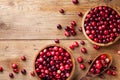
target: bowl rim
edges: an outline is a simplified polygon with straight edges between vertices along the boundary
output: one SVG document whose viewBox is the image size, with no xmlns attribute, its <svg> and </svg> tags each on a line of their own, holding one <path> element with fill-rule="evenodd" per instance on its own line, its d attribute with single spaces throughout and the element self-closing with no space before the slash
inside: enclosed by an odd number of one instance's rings
<svg viewBox="0 0 120 80">
<path fill-rule="evenodd" d="M 87 39 L 87 40 L 93 44 L 95 44 L 101 46 L 108 46 L 113 44 L 119 40 L 120 38 L 120 33 L 117 38 L 116 36 L 116 38 L 113 42 L 105 43 L 106 44 L 102 43 L 99 43 L 95 42 L 89 38 L 85 31 L 84 22 L 85 19 L 88 13 L 90 12 L 91 8 L 88 10 L 87 11 L 83 17 L 82 22 L 82 29 L 83 33 Z M 100 6 L 106 6 L 111 8 L 116 11 L 119 16 L 120 14 L 120 13 L 115 7 L 114 5 L 114 7 L 111 5 L 99 5 L 92 7 L 94 8 Z"/>
<path fill-rule="evenodd" d="M 70 75 L 66 80 L 71 80 L 73 77 L 75 70 L 75 60 L 73 55 L 70 50 L 66 48 L 62 45 L 58 44 L 49 44 L 47 45 L 46 45 L 40 49 L 38 50 L 37 54 L 35 54 L 33 65 L 34 71 L 36 76 L 38 80 L 41 80 L 37 74 L 35 70 L 35 63 L 36 59 L 38 56 L 40 51 L 42 51 L 42 50 L 51 46 L 57 46 L 62 48 L 66 50 L 70 55 L 72 62 L 73 65 Z"/>
</svg>

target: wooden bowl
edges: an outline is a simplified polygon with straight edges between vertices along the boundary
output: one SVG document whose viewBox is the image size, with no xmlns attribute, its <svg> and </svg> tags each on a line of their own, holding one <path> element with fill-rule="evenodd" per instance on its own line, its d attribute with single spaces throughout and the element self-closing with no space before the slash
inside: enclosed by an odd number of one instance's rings
<svg viewBox="0 0 120 80">
<path fill-rule="evenodd" d="M 116 38 L 113 42 L 105 43 L 106 44 L 102 43 L 99 43 L 95 42 L 89 38 L 85 31 L 84 22 L 85 19 L 87 14 L 88 14 L 91 9 L 89 9 L 85 14 L 83 17 L 82 22 L 82 29 L 83 33 L 87 39 L 89 41 L 93 44 L 95 44 L 101 46 L 108 46 L 113 44 L 119 40 L 120 38 L 120 33 L 118 37 L 116 37 Z M 108 5 L 104 5 L 102 6 L 107 6 L 113 9 L 120 15 L 120 13 L 115 7 Z M 93 8 L 97 7 L 99 6 L 96 6 Z"/>
<path fill-rule="evenodd" d="M 41 80 L 38 76 L 35 70 L 35 62 L 38 55 L 41 50 L 42 52 L 42 50 L 51 46 L 57 46 L 62 48 L 66 50 L 70 55 L 72 62 L 73 65 L 72 70 L 70 74 L 70 76 L 65 80 L 72 80 L 74 74 L 75 68 L 75 61 L 73 56 L 71 52 L 66 48 L 60 45 L 56 44 L 52 44 L 48 45 L 42 48 L 38 51 L 37 55 L 35 55 L 34 64 L 34 71 L 37 76 L 37 80 Z"/>
</svg>

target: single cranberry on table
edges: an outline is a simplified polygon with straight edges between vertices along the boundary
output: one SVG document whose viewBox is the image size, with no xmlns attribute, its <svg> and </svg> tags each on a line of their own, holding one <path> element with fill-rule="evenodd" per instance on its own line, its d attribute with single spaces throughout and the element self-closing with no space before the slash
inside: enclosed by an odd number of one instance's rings
<svg viewBox="0 0 120 80">
<path fill-rule="evenodd" d="M 77 59 L 78 62 L 81 63 L 83 62 L 83 59 L 80 55 Z"/>
<path fill-rule="evenodd" d="M 57 29 L 61 30 L 62 28 L 61 24 L 58 24 L 57 27 Z"/>
<path fill-rule="evenodd" d="M 71 74 L 72 71 L 73 73 L 73 68 L 74 66 L 72 57 L 69 52 L 65 49 L 59 46 L 55 45 L 51 46 L 53 45 L 46 47 L 42 50 L 39 52 L 41 53 L 43 52 L 44 54 L 42 54 L 42 57 L 39 53 L 37 56 L 35 62 L 35 72 L 38 74 L 36 75 L 40 77 L 38 78 L 45 79 L 51 79 L 49 80 L 55 79 L 55 80 L 59 79 L 63 80 L 64 79 L 66 80 Z M 44 56 L 46 56 L 46 59 L 44 59 Z M 44 50 L 46 50 L 45 54 L 44 52 Z M 49 57 L 48 54 L 48 53 L 50 53 Z M 52 55 L 53 53 L 54 51 L 54 55 Z"/>
<path fill-rule="evenodd" d="M 74 4 L 78 4 L 80 2 L 77 0 L 72 0 L 73 5 Z"/>
<path fill-rule="evenodd" d="M 12 78 L 14 78 L 14 74 L 13 73 L 9 73 L 9 77 Z"/>
<path fill-rule="evenodd" d="M 59 43 L 59 39 L 54 39 L 55 44 L 56 43 Z"/>
<path fill-rule="evenodd" d="M 33 70 L 32 72 L 31 70 L 30 75 L 34 77 L 35 76 L 35 72 Z"/>
<path fill-rule="evenodd" d="M 59 12 L 63 14 L 64 14 L 65 10 L 64 12 L 64 9 L 59 9 Z"/>
<path fill-rule="evenodd" d="M 26 56 L 21 56 L 21 60 L 23 61 L 26 61 Z"/>
<path fill-rule="evenodd" d="M 84 64 L 80 64 L 80 69 L 85 70 L 83 69 L 87 69 L 86 68 Z"/>
<path fill-rule="evenodd" d="M 85 43 L 82 39 L 80 42 L 81 45 L 85 45 Z"/>
<path fill-rule="evenodd" d="M 81 47 L 81 52 L 83 53 L 87 53 L 87 49 L 83 47 L 82 49 Z"/>
<path fill-rule="evenodd" d="M 4 67 L 0 66 L 0 72 L 3 72 L 3 68 Z"/>
</svg>

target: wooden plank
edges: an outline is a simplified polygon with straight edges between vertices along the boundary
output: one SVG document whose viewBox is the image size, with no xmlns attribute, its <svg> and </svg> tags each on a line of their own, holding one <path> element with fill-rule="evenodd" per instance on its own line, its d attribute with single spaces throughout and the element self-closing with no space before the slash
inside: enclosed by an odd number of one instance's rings
<svg viewBox="0 0 120 80">
<path fill-rule="evenodd" d="M 77 29 L 80 25 L 81 27 L 81 22 L 82 18 L 78 17 L 77 14 L 80 11 L 84 13 L 90 8 L 97 5 L 104 4 L 98 0 L 80 0 L 80 4 L 78 5 L 73 5 L 71 1 L 69 0 L 31 0 L 0 0 L 0 39 L 52 39 L 56 38 L 65 39 L 85 39 L 85 38 L 82 34 L 77 31 L 78 35 L 75 37 L 66 38 L 64 35 L 64 30 L 60 31 L 57 30 L 56 27 L 57 24 L 62 24 L 63 28 L 64 27 L 71 24 L 69 23 L 73 20 L 75 20 L 78 24 Z M 113 5 L 119 6 L 120 0 L 113 0 L 113 1 L 109 3 Z M 66 12 L 64 16 L 57 11 L 61 8 L 65 9 Z M 49 34 L 49 38 L 48 36 Z"/>
<path fill-rule="evenodd" d="M 19 64 L 19 68 L 21 69 L 23 68 L 27 69 L 27 74 L 28 75 L 24 76 L 20 73 L 19 74 L 15 74 L 15 79 L 13 80 L 37 80 L 36 77 L 31 77 L 29 73 L 33 70 L 33 68 L 34 56 L 36 55 L 40 48 L 49 44 L 53 44 L 55 42 L 51 40 L 21 40 L 23 41 L 19 40 L 16 41 L 12 40 L 7 40 L 5 41 L 0 41 L 0 65 L 3 66 L 4 66 L 4 72 L 2 73 L 0 73 L 0 79 L 3 80 L 10 80 L 8 75 L 11 71 L 12 73 L 11 64 L 13 63 L 17 63 Z M 85 41 L 85 46 L 80 45 L 80 47 L 75 49 L 74 51 L 71 51 L 74 56 L 76 62 L 76 66 L 75 75 L 73 80 L 80 80 L 78 79 L 86 73 L 86 70 L 80 70 L 79 65 L 76 60 L 78 56 L 82 56 L 84 60 L 84 62 L 88 70 L 88 66 L 87 61 L 90 59 L 92 59 L 97 55 L 101 53 L 106 52 L 110 53 L 113 57 L 113 65 L 117 66 L 118 70 L 117 68 L 117 76 L 113 77 L 115 76 L 109 76 L 105 74 L 106 78 L 106 79 L 103 80 L 120 80 L 120 67 L 119 69 L 120 63 L 120 55 L 117 54 L 117 51 L 120 50 L 120 41 L 119 41 L 115 44 L 111 46 L 107 47 L 103 47 L 99 50 L 98 51 L 94 49 L 90 43 L 86 40 Z M 60 43 L 62 45 L 66 47 L 66 48 L 75 41 L 81 41 L 79 40 L 61 40 Z M 80 50 L 82 47 L 86 47 L 88 52 L 87 54 L 82 54 L 80 51 Z M 20 55 L 21 56 L 24 55 L 27 57 L 27 61 L 26 62 L 22 62 L 20 59 Z M 101 80 L 101 79 L 97 77 L 93 80 Z"/>
</svg>

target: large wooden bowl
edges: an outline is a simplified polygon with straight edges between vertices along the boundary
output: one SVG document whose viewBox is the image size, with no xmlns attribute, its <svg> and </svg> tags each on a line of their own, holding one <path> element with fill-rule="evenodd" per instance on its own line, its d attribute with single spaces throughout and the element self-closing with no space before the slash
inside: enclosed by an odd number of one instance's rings
<svg viewBox="0 0 120 80">
<path fill-rule="evenodd" d="M 83 33 L 87 39 L 89 41 L 93 44 L 95 44 L 101 46 L 108 46 L 113 44 L 120 39 L 120 33 L 118 37 L 117 36 L 113 42 L 105 43 L 106 44 L 102 43 L 99 43 L 95 42 L 89 38 L 85 31 L 84 22 L 85 19 L 87 14 L 88 14 L 91 9 L 89 9 L 85 14 L 83 17 L 82 22 L 82 27 Z M 102 6 L 107 6 L 113 9 L 120 15 L 120 13 L 115 7 L 108 5 L 104 5 Z M 93 8 L 97 7 L 99 6 L 96 6 Z"/>
<path fill-rule="evenodd" d="M 42 50 L 51 46 L 57 46 L 62 48 L 66 50 L 70 55 L 72 62 L 73 65 L 72 70 L 70 74 L 70 76 L 65 80 L 72 80 L 74 74 L 75 68 L 75 61 L 73 56 L 71 52 L 66 48 L 61 45 L 55 44 L 51 44 L 46 46 L 45 46 L 38 51 L 37 55 L 35 55 L 34 64 L 34 71 L 37 77 L 37 80 L 41 80 L 38 76 L 35 70 L 35 62 L 38 55 L 41 50 L 42 52 Z"/>
</svg>

